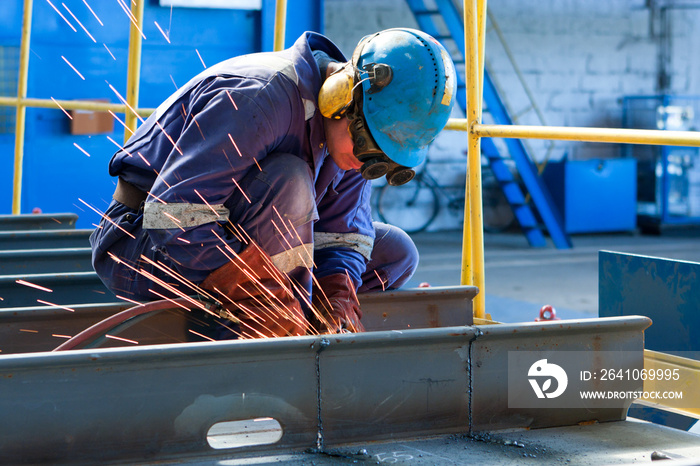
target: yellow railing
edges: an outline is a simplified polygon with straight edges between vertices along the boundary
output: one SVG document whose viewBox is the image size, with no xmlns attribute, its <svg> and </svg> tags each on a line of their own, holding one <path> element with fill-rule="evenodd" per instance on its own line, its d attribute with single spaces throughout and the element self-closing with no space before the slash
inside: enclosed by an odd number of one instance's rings
<svg viewBox="0 0 700 466">
<path fill-rule="evenodd" d="M 479 292 L 474 302 L 474 318 L 485 319 L 485 281 L 484 268 L 482 207 L 480 169 L 480 137 L 547 139 L 639 144 L 655 144 L 689 146 L 700 146 L 700 133 L 652 130 L 530 126 L 504 125 L 481 125 L 481 109 L 484 67 L 484 52 L 486 9 L 487 0 L 464 0 L 464 12 L 466 61 L 467 105 L 466 119 L 451 119 L 445 129 L 467 131 L 468 159 L 465 210 L 461 284 L 478 286 Z"/>
</svg>

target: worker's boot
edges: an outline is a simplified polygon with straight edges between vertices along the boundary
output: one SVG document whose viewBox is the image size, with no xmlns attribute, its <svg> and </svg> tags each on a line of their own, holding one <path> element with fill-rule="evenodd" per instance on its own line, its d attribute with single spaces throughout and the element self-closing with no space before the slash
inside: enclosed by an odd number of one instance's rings
<svg viewBox="0 0 700 466">
<path fill-rule="evenodd" d="M 268 255 L 252 242 L 244 251 L 235 256 L 233 260 L 211 273 L 200 285 L 203 289 L 212 291 L 221 302 L 227 318 L 239 326 L 239 338 L 257 338 L 305 335 L 308 325 L 299 302 L 293 294 L 289 278 L 277 269 Z"/>
<path fill-rule="evenodd" d="M 312 303 L 314 311 L 313 322 L 314 327 L 321 333 L 365 332 L 365 328 L 360 321 L 362 314 L 356 294 L 354 284 L 347 274 L 339 273 L 320 278 L 314 280 Z"/>
</svg>

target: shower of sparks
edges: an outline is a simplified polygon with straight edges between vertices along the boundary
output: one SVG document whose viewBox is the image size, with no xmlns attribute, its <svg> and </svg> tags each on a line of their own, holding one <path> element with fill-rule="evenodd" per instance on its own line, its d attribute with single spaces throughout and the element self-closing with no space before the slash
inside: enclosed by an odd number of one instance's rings
<svg viewBox="0 0 700 466">
<path fill-rule="evenodd" d="M 87 2 L 86 0 L 82 0 L 85 5 L 93 15 L 98 22 L 101 26 L 105 26 L 104 25 L 100 19 Z"/>
<path fill-rule="evenodd" d="M 59 334 L 53 334 L 51 335 L 52 337 L 68 339 L 72 338 L 72 336 Z"/>
<path fill-rule="evenodd" d="M 118 116 L 110 110 L 107 111 L 112 115 L 112 117 L 115 119 L 127 130 L 133 135 L 134 133 Z"/>
<path fill-rule="evenodd" d="M 150 167 L 151 165 L 143 155 L 139 152 L 137 152 L 137 153 L 144 162 Z"/>
<path fill-rule="evenodd" d="M 237 145 L 232 137 L 230 133 L 228 133 L 228 136 L 236 150 L 239 156 L 242 157 L 242 154 Z"/>
<path fill-rule="evenodd" d="M 198 50 L 196 48 L 195 50 L 204 68 L 206 69 L 207 67 Z"/>
<path fill-rule="evenodd" d="M 53 97 L 50 97 L 53 102 L 65 113 L 68 118 L 72 120 L 73 119 L 72 117 Z"/>
<path fill-rule="evenodd" d="M 228 91 L 226 91 L 226 93 L 230 100 L 236 110 L 238 110 L 238 108 L 235 102 L 232 97 Z"/>
<path fill-rule="evenodd" d="M 94 43 L 97 43 L 95 39 L 85 27 L 65 4 L 66 3 L 62 3 L 62 5 L 66 10 L 73 18 L 79 25 L 90 38 Z"/>
<path fill-rule="evenodd" d="M 190 329 L 188 329 L 189 332 L 194 334 L 204 339 L 211 341 L 216 341 L 216 340 Z"/>
<path fill-rule="evenodd" d="M 104 42 L 103 45 L 113 59 L 116 61 L 116 58 L 108 47 Z"/>
<path fill-rule="evenodd" d="M 57 8 L 52 4 L 50 0 L 46 0 L 47 2 L 59 15 L 69 26 L 74 32 L 77 32 L 77 30 Z"/>
<path fill-rule="evenodd" d="M 107 334 L 103 335 L 107 338 L 108 338 L 129 343 L 137 345 L 140 344 L 136 341 L 132 340 Z"/>
<path fill-rule="evenodd" d="M 71 312 L 75 312 L 75 310 L 71 308 L 64 306 L 48 302 L 43 300 L 37 299 L 37 302 L 53 307 L 55 307 L 67 310 Z"/>
<path fill-rule="evenodd" d="M 20 332 L 35 333 L 40 333 L 36 330 L 26 329 L 19 329 Z"/>
<path fill-rule="evenodd" d="M 121 150 L 125 152 L 129 157 L 132 157 L 132 154 L 127 151 L 126 150 L 125 148 L 115 141 L 109 136 L 107 136 L 107 139 L 113 143 L 115 145 Z"/>
<path fill-rule="evenodd" d="M 143 304 L 136 301 L 119 295 L 115 295 L 116 298 L 132 303 L 138 306 L 143 306 Z"/>
<path fill-rule="evenodd" d="M 83 80 L 85 80 L 85 78 L 70 62 L 63 56 L 60 57 L 75 71 L 75 73 Z"/>
<path fill-rule="evenodd" d="M 167 34 L 163 31 L 160 25 L 155 21 L 153 22 L 169 44 L 171 43 L 169 38 Z"/>
<path fill-rule="evenodd" d="M 127 15 L 134 26 L 139 32 L 143 39 L 146 40 L 146 37 L 139 27 L 134 16 L 131 12 L 129 8 L 124 2 L 123 0 L 117 0 L 118 3 L 123 10 Z"/>
<path fill-rule="evenodd" d="M 83 200 L 79 198 L 78 199 L 79 201 L 88 207 L 99 215 L 106 220 L 125 233 L 130 237 L 133 239 L 136 239 L 135 236 L 117 224 L 109 217 L 102 212 L 100 211 Z"/>
<path fill-rule="evenodd" d="M 240 191 L 249 204 L 252 204 L 251 200 L 249 198 L 244 191 L 236 181 L 235 178 L 231 177 L 232 180 L 236 186 Z"/>
<path fill-rule="evenodd" d="M 33 283 L 28 282 L 24 280 L 19 279 L 14 281 L 16 281 L 16 283 L 26 286 L 41 290 L 41 291 L 52 292 L 54 291 L 50 289 Z"/>
<path fill-rule="evenodd" d="M 76 143 L 75 142 L 72 144 L 87 156 L 90 157 L 90 154 L 81 147 Z"/>
<path fill-rule="evenodd" d="M 377 277 L 379 280 L 382 286 L 382 291 L 385 291 L 385 284 L 383 280 L 381 278 L 375 268 L 374 272 Z"/>
</svg>

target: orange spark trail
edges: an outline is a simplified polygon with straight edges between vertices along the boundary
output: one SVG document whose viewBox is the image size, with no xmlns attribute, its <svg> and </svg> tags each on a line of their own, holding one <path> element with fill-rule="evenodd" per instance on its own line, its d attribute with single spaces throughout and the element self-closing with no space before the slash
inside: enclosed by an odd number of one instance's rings
<svg viewBox="0 0 700 466">
<path fill-rule="evenodd" d="M 71 115 L 52 97 L 50 97 L 53 102 L 65 113 L 68 118 L 72 120 L 73 119 Z"/>
<path fill-rule="evenodd" d="M 158 126 L 166 137 L 171 143 L 176 150 L 181 154 L 179 155 L 184 155 L 181 149 L 180 149 L 172 138 L 165 130 L 160 123 L 161 122 L 156 121 L 157 126 Z"/>
<path fill-rule="evenodd" d="M 136 301 L 119 295 L 115 295 L 116 298 L 129 302 L 135 304 L 139 306 L 143 306 L 143 303 L 140 303 Z"/>
<path fill-rule="evenodd" d="M 194 191 L 202 200 L 212 211 L 218 217 L 219 215 L 212 207 L 204 198 L 195 188 Z"/>
<path fill-rule="evenodd" d="M 105 81 L 108 85 L 110 88 L 124 105 L 136 116 L 138 120 L 142 123 L 145 121 L 128 102 L 121 95 L 116 89 L 116 88 L 107 81 Z"/>
<path fill-rule="evenodd" d="M 63 15 L 51 2 L 50 0 L 46 0 L 49 5 L 54 9 L 69 26 L 74 32 L 78 32 L 77 31 L 75 28 Z"/>
<path fill-rule="evenodd" d="M 179 237 L 176 239 L 187 244 L 191 244 L 191 242 L 190 241 L 180 237 Z"/>
<path fill-rule="evenodd" d="M 81 147 L 76 143 L 75 142 L 72 144 L 87 156 L 90 157 L 90 154 Z"/>
<path fill-rule="evenodd" d="M 94 38 L 85 27 L 65 4 L 66 3 L 62 3 L 62 5 L 85 32 L 93 41 L 96 44 L 96 40 Z"/>
<path fill-rule="evenodd" d="M 148 291 L 159 297 L 172 303 L 177 306 L 182 308 L 188 311 L 190 311 L 191 310 L 187 307 L 177 302 L 172 299 L 165 296 L 149 288 L 149 290 Z"/>
<path fill-rule="evenodd" d="M 114 113 L 110 110 L 107 111 L 127 130 L 133 135 L 133 131 Z"/>
<path fill-rule="evenodd" d="M 93 15 L 101 26 L 105 26 L 104 25 L 100 19 L 87 2 L 86 0 L 82 0 L 85 5 Z"/>
<path fill-rule="evenodd" d="M 193 121 L 196 125 L 197 126 L 200 133 L 203 139 L 204 141 L 205 139 L 205 137 L 198 122 L 196 121 L 196 117 L 193 117 Z"/>
<path fill-rule="evenodd" d="M 38 331 L 37 330 L 23 329 L 19 329 L 20 332 L 34 333 L 38 333 Z"/>
<path fill-rule="evenodd" d="M 198 50 L 196 48 L 195 50 L 201 62 L 205 69 L 207 68 L 206 65 L 203 60 Z"/>
<path fill-rule="evenodd" d="M 125 148 L 115 141 L 109 136 L 107 136 L 107 139 L 113 143 L 115 145 L 121 150 L 125 152 L 129 157 L 132 157 L 132 154 L 128 152 Z"/>
<path fill-rule="evenodd" d="M 126 230 L 117 224 L 110 218 L 106 215 L 90 205 L 83 200 L 79 198 L 78 199 L 78 200 L 97 213 L 103 218 L 108 221 L 116 227 L 121 230 L 134 240 L 135 236 L 130 233 Z"/>
<path fill-rule="evenodd" d="M 50 289 L 33 283 L 28 282 L 24 280 L 19 279 L 14 281 L 16 281 L 16 283 L 37 289 L 48 292 L 52 292 L 54 291 Z"/>
<path fill-rule="evenodd" d="M 240 186 L 236 181 L 235 178 L 231 177 L 232 180 L 236 186 L 241 192 L 244 197 L 248 202 L 250 204 L 252 204 L 251 200 L 249 198 Z"/>
<path fill-rule="evenodd" d="M 68 335 L 57 334 L 53 334 L 50 336 L 54 337 L 68 339 L 72 338 L 72 337 Z"/>
<path fill-rule="evenodd" d="M 167 204 L 167 203 L 151 192 L 149 190 L 148 194 L 158 201 L 163 204 Z"/>
<path fill-rule="evenodd" d="M 108 338 L 112 339 L 126 342 L 131 343 L 136 345 L 140 344 L 136 341 L 124 338 L 111 335 L 107 334 L 105 334 L 105 337 Z"/>
<path fill-rule="evenodd" d="M 85 78 L 70 62 L 63 56 L 60 57 L 78 74 L 78 76 L 83 80 L 85 80 Z"/>
<path fill-rule="evenodd" d="M 71 308 L 64 306 L 48 302 L 43 300 L 37 299 L 37 302 L 50 306 L 55 307 L 61 308 L 67 310 L 71 312 L 75 312 L 75 310 Z"/>
<path fill-rule="evenodd" d="M 382 285 L 382 291 L 385 291 L 385 286 L 384 282 L 381 278 L 375 268 L 374 272 L 377 277 Z"/>
<path fill-rule="evenodd" d="M 143 155 L 139 152 L 137 152 L 137 153 L 146 164 L 150 167 L 151 165 Z"/>
<path fill-rule="evenodd" d="M 216 340 L 190 329 L 188 329 L 188 331 L 200 337 L 210 341 L 216 341 Z"/>
<path fill-rule="evenodd" d="M 262 169 L 259 164 L 256 158 L 254 156 L 253 159 L 256 165 L 262 173 Z"/>
<path fill-rule="evenodd" d="M 103 43 L 103 45 L 113 59 L 116 61 L 116 57 L 112 54 L 111 50 L 109 49 L 105 43 Z"/>
<path fill-rule="evenodd" d="M 237 145 L 233 139 L 230 133 L 228 133 L 228 136 L 234 146 L 240 157 L 242 157 L 242 154 Z"/>
<path fill-rule="evenodd" d="M 169 38 L 166 34 L 162 29 L 160 25 L 159 25 L 155 20 L 154 23 L 158 29 L 164 37 L 169 44 L 171 43 Z"/>
<path fill-rule="evenodd" d="M 145 41 L 146 37 L 139 27 L 136 21 L 136 19 L 131 12 L 127 6 L 123 2 L 123 0 L 117 0 L 118 3 L 127 15 L 132 23 L 136 28 Z"/>
<path fill-rule="evenodd" d="M 230 100 L 236 110 L 238 110 L 238 108 L 232 97 L 229 92 L 230 91 L 226 91 L 226 93 Z"/>
</svg>

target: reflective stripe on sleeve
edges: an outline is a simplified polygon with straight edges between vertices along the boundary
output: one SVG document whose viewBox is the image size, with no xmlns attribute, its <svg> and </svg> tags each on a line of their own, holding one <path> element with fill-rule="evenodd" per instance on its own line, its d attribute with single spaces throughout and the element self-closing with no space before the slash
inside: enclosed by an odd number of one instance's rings
<svg viewBox="0 0 700 466">
<path fill-rule="evenodd" d="M 143 229 L 173 229 L 194 227 L 218 221 L 227 222 L 230 211 L 222 204 L 211 205 L 182 203 L 170 203 L 164 204 L 157 202 L 146 202 L 144 208 Z"/>
<path fill-rule="evenodd" d="M 372 238 L 368 236 L 355 233 L 340 233 L 314 232 L 314 249 L 320 249 L 334 247 L 343 247 L 351 249 L 363 255 L 369 262 L 374 242 Z"/>
<path fill-rule="evenodd" d="M 288 273 L 298 267 L 312 268 L 313 262 L 313 245 L 309 244 L 304 244 L 271 256 L 271 259 L 274 265 L 283 273 Z"/>
</svg>

